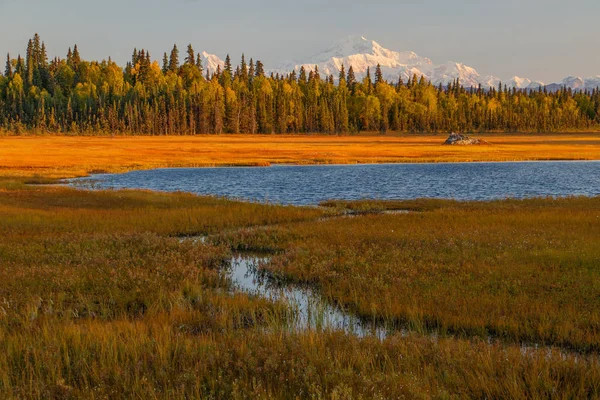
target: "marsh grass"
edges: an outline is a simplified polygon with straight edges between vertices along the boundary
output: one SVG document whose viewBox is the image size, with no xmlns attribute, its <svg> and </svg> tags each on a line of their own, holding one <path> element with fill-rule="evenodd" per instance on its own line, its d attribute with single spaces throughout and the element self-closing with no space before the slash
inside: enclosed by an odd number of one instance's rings
<svg viewBox="0 0 600 400">
<path fill-rule="evenodd" d="M 275 244 L 280 254 L 266 267 L 281 277 L 317 286 L 329 300 L 350 308 L 365 318 L 374 318 L 422 332 L 432 331 L 439 334 L 465 337 L 498 338 L 507 343 L 531 342 L 586 353 L 598 353 L 600 349 L 600 246 L 600 198 L 571 198 L 558 199 L 509 200 L 492 202 L 463 202 L 432 200 L 394 202 L 326 203 L 339 209 L 346 207 L 367 214 L 356 218 L 339 218 L 270 228 L 265 232 L 239 234 L 247 247 L 264 247 L 265 237 Z M 386 208 L 415 211 L 407 214 L 368 214 Z M 236 247 L 240 236 L 223 237 L 218 243 L 231 243 Z"/>
<path fill-rule="evenodd" d="M 600 396 L 600 370 L 597 360 L 540 351 L 522 352 L 520 346 L 489 344 L 476 338 L 435 338 L 415 335 L 360 339 L 335 332 L 289 333 L 290 313 L 286 305 L 233 291 L 221 272 L 234 247 L 265 247 L 282 252 L 270 267 L 289 277 L 314 283 L 329 297 L 355 306 L 361 313 L 397 317 L 409 303 L 426 316 L 431 302 L 406 302 L 406 298 L 423 300 L 423 288 L 433 284 L 442 297 L 462 282 L 467 293 L 483 295 L 492 283 L 500 285 L 492 299 L 510 301 L 501 283 L 514 287 L 513 273 L 531 270 L 542 259 L 553 277 L 562 277 L 559 288 L 547 288 L 548 277 L 534 287 L 541 297 L 529 312 L 507 313 L 515 325 L 525 317 L 556 319 L 556 307 L 571 306 L 572 313 L 556 320 L 588 346 L 596 342 L 587 322 L 580 319 L 588 306 L 581 302 L 598 293 L 589 280 L 595 277 L 595 265 L 585 264 L 597 254 L 590 244 L 596 237 L 596 226 L 588 214 L 596 210 L 596 200 L 571 199 L 560 202 L 507 203 L 501 206 L 516 210 L 508 219 L 491 204 L 463 205 L 402 216 L 367 216 L 351 219 L 323 220 L 326 210 L 241 203 L 189 195 L 130 191 L 85 192 L 59 187 L 30 187 L 21 178 L 0 179 L 0 398 L 62 398 L 318 398 L 588 398 Z M 481 238 L 475 249 L 488 249 L 489 268 L 473 268 L 481 262 L 459 220 L 478 227 Z M 525 229 L 522 221 L 545 220 L 552 228 L 564 228 L 576 242 L 554 232 L 550 247 L 543 229 Z M 448 325 L 467 326 L 462 318 L 468 314 L 481 319 L 482 307 L 450 313 Z M 508 224 L 516 232 L 495 248 L 494 229 Z M 431 246 L 434 235 L 425 228 L 435 225 L 440 237 L 456 237 L 452 245 Z M 414 282 L 404 286 L 397 276 L 402 264 L 389 261 L 405 253 L 401 271 Z M 213 235 L 206 243 L 179 240 L 179 235 Z M 460 270 L 477 275 L 482 285 L 477 289 Z M 504 273 L 502 269 L 517 259 L 524 266 Z M 514 327 L 513 333 L 527 331 L 533 324 Z M 400 228 L 406 231 L 406 238 L 387 231 Z M 580 289 L 581 303 L 567 296 Z M 529 289 L 517 285 L 518 292 L 531 296 Z M 577 343 L 567 333 L 562 338 Z M 408 293 L 398 296 L 399 287 Z M 440 262 L 453 261 L 446 268 Z M 556 256 L 566 264 L 556 264 Z"/>
</svg>

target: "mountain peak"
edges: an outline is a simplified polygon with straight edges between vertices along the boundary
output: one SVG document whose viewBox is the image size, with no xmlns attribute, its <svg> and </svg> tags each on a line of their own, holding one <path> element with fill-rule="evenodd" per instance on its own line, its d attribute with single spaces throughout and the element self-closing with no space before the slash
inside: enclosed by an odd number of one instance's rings
<svg viewBox="0 0 600 400">
<path fill-rule="evenodd" d="M 528 87 L 533 84 L 531 80 L 527 78 L 522 78 L 517 76 L 513 76 L 507 83 L 507 86 L 512 87 L 514 87 L 519 89 L 530 88 Z"/>
<path fill-rule="evenodd" d="M 313 56 L 312 59 L 317 62 L 323 62 L 333 57 L 338 58 L 342 58 L 358 54 L 374 54 L 381 46 L 377 43 L 366 38 L 360 35 L 350 35 L 336 42 L 329 48 Z"/>
<path fill-rule="evenodd" d="M 215 54 L 211 54 L 205 51 L 201 51 L 201 58 L 203 65 L 204 69 L 210 73 L 215 73 L 219 67 L 222 71 L 225 64 L 223 60 L 216 55 Z"/>
<path fill-rule="evenodd" d="M 339 40 L 325 50 L 305 59 L 300 62 L 286 63 L 271 71 L 284 74 L 294 71 L 298 72 L 303 66 L 306 71 L 312 71 L 316 65 L 323 74 L 337 76 L 343 65 L 347 71 L 351 66 L 357 78 L 361 79 L 369 68 L 373 71 L 378 64 L 380 66 L 385 80 L 396 82 L 400 76 L 405 81 L 415 75 L 424 77 L 435 85 L 441 84 L 446 85 L 458 79 L 464 87 L 476 87 L 480 86 L 485 89 L 498 86 L 502 80 L 494 76 L 488 75 L 480 75 L 477 70 L 467 65 L 456 62 L 450 62 L 434 65 L 429 58 L 422 57 L 411 51 L 398 52 L 385 48 L 375 41 L 361 35 L 350 35 Z M 569 77 L 560 83 L 548 85 L 549 90 L 557 90 L 564 85 L 575 90 L 594 89 L 600 86 L 600 76 L 591 78 Z M 545 85 L 541 82 L 534 82 L 529 79 L 516 76 L 505 82 L 509 88 L 530 89 L 536 89 Z"/>
</svg>

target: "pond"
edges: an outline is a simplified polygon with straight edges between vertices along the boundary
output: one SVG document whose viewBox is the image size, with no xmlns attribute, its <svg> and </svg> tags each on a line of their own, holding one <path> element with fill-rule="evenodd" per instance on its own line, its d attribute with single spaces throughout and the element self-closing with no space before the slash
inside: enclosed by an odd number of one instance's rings
<svg viewBox="0 0 600 400">
<path fill-rule="evenodd" d="M 251 201 L 299 205 L 313 205 L 325 200 L 338 199 L 349 200 L 378 199 L 450 198 L 460 200 L 490 200 L 506 198 L 584 196 L 600 196 L 600 162 L 592 161 L 570 162 L 552 161 L 548 162 L 469 163 L 335 165 L 283 166 L 242 168 L 190 168 L 135 171 L 123 174 L 102 174 L 71 180 L 70 184 L 97 189 L 119 189 L 124 188 L 190 192 L 203 195 L 212 195 Z"/>
</svg>

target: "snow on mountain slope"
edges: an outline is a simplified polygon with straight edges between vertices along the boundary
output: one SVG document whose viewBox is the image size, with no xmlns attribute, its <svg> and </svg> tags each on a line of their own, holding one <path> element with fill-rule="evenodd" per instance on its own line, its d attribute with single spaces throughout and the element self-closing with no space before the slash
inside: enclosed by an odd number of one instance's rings
<svg viewBox="0 0 600 400">
<path fill-rule="evenodd" d="M 530 88 L 528 87 L 533 84 L 531 80 L 527 78 L 523 78 L 516 76 L 512 77 L 508 82 L 506 82 L 507 86 L 512 87 L 514 87 L 519 89 Z"/>
<path fill-rule="evenodd" d="M 210 54 L 205 51 L 200 54 L 201 56 L 202 64 L 205 71 L 209 71 L 210 74 L 213 74 L 217 69 L 220 65 L 222 71 L 224 67 L 224 61 L 214 54 Z"/>
<path fill-rule="evenodd" d="M 397 82 L 400 77 L 405 82 L 415 75 L 419 77 L 423 76 L 435 85 L 446 85 L 458 79 L 464 87 L 481 87 L 485 89 L 492 87 L 497 88 L 501 82 L 509 88 L 536 90 L 543 86 L 550 91 L 555 91 L 566 87 L 575 90 L 593 90 L 600 87 L 600 75 L 584 79 L 580 77 L 571 76 L 559 82 L 546 85 L 542 82 L 516 76 L 504 81 L 494 76 L 483 76 L 474 68 L 461 63 L 451 62 L 436 65 L 428 58 L 420 56 L 411 51 L 398 52 L 384 48 L 378 43 L 361 36 L 350 36 L 335 43 L 327 49 L 300 62 L 291 62 L 280 64 L 277 68 L 266 71 L 269 73 L 277 73 L 285 75 L 293 71 L 299 72 L 303 66 L 307 72 L 314 70 L 316 65 L 322 77 L 332 74 L 336 81 L 343 64 L 347 72 L 352 65 L 357 79 L 362 79 L 369 68 L 374 79 L 376 66 L 380 64 L 384 78 L 390 82 Z M 216 55 L 203 52 L 201 56 L 205 70 L 214 73 L 220 65 L 222 70 L 225 62 Z"/>
<path fill-rule="evenodd" d="M 500 82 L 500 79 L 492 76 L 487 76 L 483 77 L 473 68 L 460 63 L 448 62 L 434 68 L 433 73 L 427 77 L 435 85 L 445 85 L 458 79 L 460 84 L 466 87 L 477 87 L 480 85 L 486 89 L 490 87 L 497 87 Z"/>
<path fill-rule="evenodd" d="M 351 65 L 356 75 L 359 80 L 365 75 L 369 67 L 373 75 L 377 64 L 381 65 L 385 79 L 397 81 L 401 74 L 405 81 L 414 74 L 429 76 L 433 69 L 433 64 L 430 59 L 419 56 L 413 52 L 396 52 L 384 48 L 376 42 L 360 36 L 350 36 L 336 43 L 328 49 L 311 57 L 305 62 L 297 62 L 282 64 L 271 72 L 284 74 L 294 71 L 299 72 L 302 67 L 311 72 L 317 66 L 320 72 L 325 75 L 333 75 L 337 79 L 342 65 L 348 70 Z"/>
<path fill-rule="evenodd" d="M 583 81 L 586 83 L 584 85 L 587 90 L 593 90 L 599 88 L 600 88 L 600 75 L 594 77 L 587 78 Z"/>
<path fill-rule="evenodd" d="M 384 79 L 395 83 L 400 76 L 405 82 L 414 75 L 423 76 L 434 84 L 446 85 L 458 78 L 465 87 L 476 87 L 480 84 L 486 88 L 497 84 L 500 80 L 495 77 L 483 77 L 473 68 L 460 63 L 448 62 L 437 66 L 428 58 L 422 57 L 411 51 L 398 52 L 384 48 L 378 43 L 361 36 L 350 36 L 336 43 L 326 50 L 311 57 L 307 61 L 283 64 L 272 71 L 285 74 L 294 71 L 298 72 L 303 67 L 308 71 L 312 71 L 317 66 L 320 72 L 327 75 L 332 75 L 337 78 L 342 65 L 348 70 L 351 65 L 358 79 L 363 78 L 369 67 L 373 76 L 377 64 L 381 66 Z"/>
<path fill-rule="evenodd" d="M 534 81 L 527 86 L 526 89 L 531 90 L 537 90 L 546 86 L 545 83 L 538 81 Z"/>
<path fill-rule="evenodd" d="M 585 82 L 583 78 L 571 76 L 566 78 L 561 82 L 562 86 L 565 86 L 574 89 L 584 89 L 585 87 Z"/>
</svg>

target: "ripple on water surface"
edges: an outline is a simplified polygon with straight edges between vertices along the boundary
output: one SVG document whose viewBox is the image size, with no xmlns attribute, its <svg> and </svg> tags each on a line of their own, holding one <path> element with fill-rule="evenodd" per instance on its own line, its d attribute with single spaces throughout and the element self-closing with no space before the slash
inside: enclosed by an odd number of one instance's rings
<svg viewBox="0 0 600 400">
<path fill-rule="evenodd" d="M 71 180 L 71 184 L 98 189 L 134 188 L 167 191 L 184 191 L 204 195 L 213 195 L 253 201 L 300 205 L 317 204 L 322 201 L 334 199 L 346 200 L 377 199 L 450 198 L 460 200 L 492 200 L 510 197 L 519 198 L 554 196 L 600 196 L 600 162 L 583 161 L 576 162 L 458 163 L 422 164 L 336 165 L 306 166 L 285 166 L 242 168 L 203 168 L 161 169 L 146 171 L 135 171 L 124 174 L 104 175 L 95 175 L 89 178 Z"/>
</svg>

